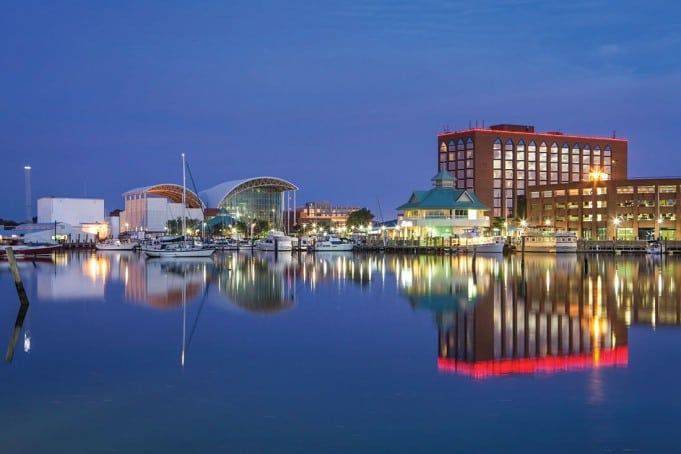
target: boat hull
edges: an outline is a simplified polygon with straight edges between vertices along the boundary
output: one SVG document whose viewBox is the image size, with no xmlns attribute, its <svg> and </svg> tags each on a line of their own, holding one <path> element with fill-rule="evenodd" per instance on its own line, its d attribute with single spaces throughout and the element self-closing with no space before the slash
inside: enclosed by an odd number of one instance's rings
<svg viewBox="0 0 681 454">
<path fill-rule="evenodd" d="M 354 244 L 333 244 L 329 245 L 317 245 L 312 248 L 316 252 L 351 252 L 354 248 Z"/>
<path fill-rule="evenodd" d="M 14 256 L 17 258 L 26 258 L 51 255 L 61 249 L 61 245 L 25 245 L 4 246 L 0 246 L 0 259 L 5 260 L 7 259 L 7 254 L 6 249 L 11 248 Z"/>
<path fill-rule="evenodd" d="M 186 249 L 179 248 L 172 250 L 156 250 L 148 249 L 144 250 L 144 254 L 148 257 L 153 258 L 170 258 L 193 257 L 210 257 L 215 253 L 215 249 L 208 249 L 204 248 L 200 249 Z"/>
<path fill-rule="evenodd" d="M 137 243 L 129 243 L 122 242 L 118 243 L 97 243 L 95 246 L 96 250 L 103 251 L 130 251 L 134 250 L 139 247 Z"/>
<path fill-rule="evenodd" d="M 493 243 L 483 243 L 470 246 L 469 244 L 468 249 L 478 253 L 498 253 L 500 254 L 504 252 L 505 242 L 495 242 Z"/>
</svg>

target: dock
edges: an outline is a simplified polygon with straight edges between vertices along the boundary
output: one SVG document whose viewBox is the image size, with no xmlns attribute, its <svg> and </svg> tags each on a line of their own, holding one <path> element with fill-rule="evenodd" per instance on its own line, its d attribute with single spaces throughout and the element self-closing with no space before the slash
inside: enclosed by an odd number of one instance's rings
<svg viewBox="0 0 681 454">
<path fill-rule="evenodd" d="M 361 244 L 356 245 L 355 252 L 380 252 L 389 253 L 434 255 L 472 253 L 467 246 L 456 239 L 433 238 L 425 240 L 391 240 L 373 239 Z M 577 240 L 577 253 L 643 254 L 649 242 L 644 240 Z M 663 250 L 669 255 L 681 254 L 681 240 L 663 240 Z M 520 252 L 519 249 L 509 244 L 504 253 Z"/>
</svg>

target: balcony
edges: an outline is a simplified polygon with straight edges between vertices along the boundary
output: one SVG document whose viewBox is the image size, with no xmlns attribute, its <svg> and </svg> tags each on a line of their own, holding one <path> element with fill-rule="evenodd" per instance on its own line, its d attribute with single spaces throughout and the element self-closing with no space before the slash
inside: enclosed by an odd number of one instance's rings
<svg viewBox="0 0 681 454">
<path fill-rule="evenodd" d="M 489 217 L 483 217 L 476 219 L 470 219 L 466 217 L 449 217 L 434 215 L 423 217 L 402 217 L 400 222 L 410 223 L 411 226 L 418 227 L 471 227 L 489 227 L 490 223 Z"/>
</svg>

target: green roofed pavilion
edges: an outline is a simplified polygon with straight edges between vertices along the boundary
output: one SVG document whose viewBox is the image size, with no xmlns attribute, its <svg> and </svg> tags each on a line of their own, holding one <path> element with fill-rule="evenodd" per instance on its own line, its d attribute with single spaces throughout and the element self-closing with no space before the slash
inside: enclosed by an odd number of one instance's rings
<svg viewBox="0 0 681 454">
<path fill-rule="evenodd" d="M 400 236 L 408 238 L 450 237 L 489 228 L 489 217 L 483 214 L 490 209 L 482 204 L 472 192 L 455 188 L 456 178 L 444 169 L 431 179 L 434 187 L 429 190 L 413 191 L 407 202 L 397 207 L 398 213 L 398 225 L 401 231 Z"/>
</svg>

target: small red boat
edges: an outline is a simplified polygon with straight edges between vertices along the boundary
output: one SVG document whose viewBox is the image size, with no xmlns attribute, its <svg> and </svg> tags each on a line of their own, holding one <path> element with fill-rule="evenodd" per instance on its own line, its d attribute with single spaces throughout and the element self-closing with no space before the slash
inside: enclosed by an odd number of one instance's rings
<svg viewBox="0 0 681 454">
<path fill-rule="evenodd" d="M 61 249 L 61 245 L 43 245 L 19 244 L 14 245 L 0 245 L 0 260 L 7 260 L 6 248 L 11 248 L 16 258 L 31 258 L 50 255 L 55 252 Z"/>
</svg>

